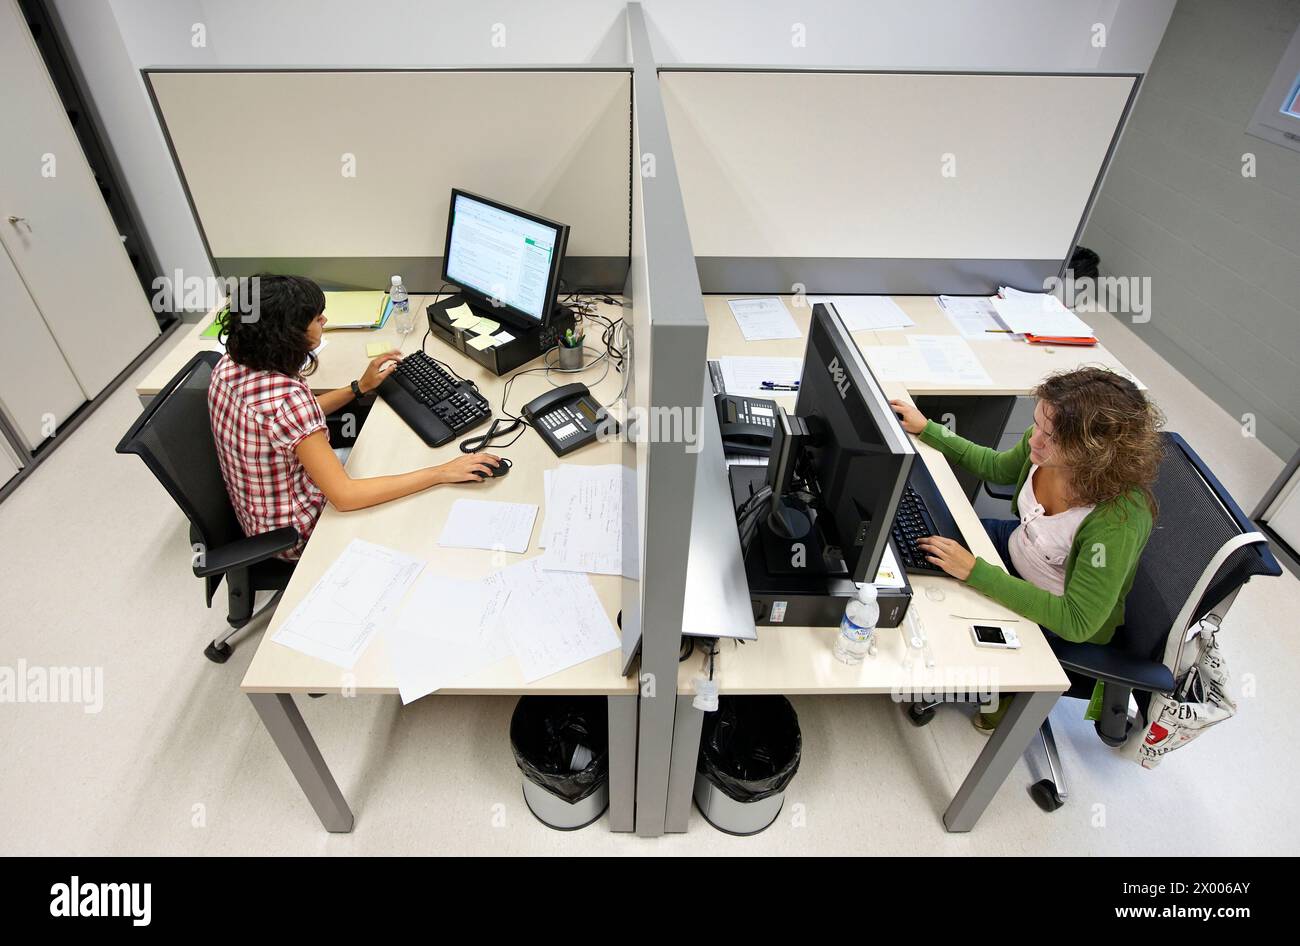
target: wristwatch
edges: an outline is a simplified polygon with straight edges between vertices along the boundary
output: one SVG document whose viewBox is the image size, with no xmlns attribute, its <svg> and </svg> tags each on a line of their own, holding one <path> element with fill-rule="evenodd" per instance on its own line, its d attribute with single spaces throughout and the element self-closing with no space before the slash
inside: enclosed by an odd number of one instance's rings
<svg viewBox="0 0 1300 946">
<path fill-rule="evenodd" d="M 355 398 L 359 399 L 364 395 L 359 385 L 359 380 L 352 380 L 350 386 Z"/>
</svg>

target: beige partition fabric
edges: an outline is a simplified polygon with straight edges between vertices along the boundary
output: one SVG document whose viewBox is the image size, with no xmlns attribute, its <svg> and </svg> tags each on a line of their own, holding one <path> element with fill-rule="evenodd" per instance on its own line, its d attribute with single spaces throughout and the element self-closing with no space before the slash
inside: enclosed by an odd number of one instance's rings
<svg viewBox="0 0 1300 946">
<path fill-rule="evenodd" d="M 148 78 L 213 257 L 433 257 L 443 253 L 450 189 L 457 186 L 571 225 L 570 256 L 628 256 L 630 206 L 630 78 L 626 71 L 280 72 L 152 72 Z"/>
<path fill-rule="evenodd" d="M 665 71 L 660 76 L 696 257 L 749 257 L 1060 260 L 1067 255 L 1136 81 L 1135 77 L 769 72 Z"/>
</svg>

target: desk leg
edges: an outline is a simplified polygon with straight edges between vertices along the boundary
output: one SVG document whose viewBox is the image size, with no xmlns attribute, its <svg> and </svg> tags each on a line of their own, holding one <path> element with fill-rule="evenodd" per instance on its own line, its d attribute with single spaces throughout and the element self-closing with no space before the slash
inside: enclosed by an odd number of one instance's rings
<svg viewBox="0 0 1300 946">
<path fill-rule="evenodd" d="M 665 832 L 670 833 L 682 833 L 687 831 L 699 753 L 704 712 L 693 707 L 693 695 L 679 695 L 677 701 L 669 779 Z"/>
<path fill-rule="evenodd" d="M 1016 762 L 1028 748 L 1041 725 L 1060 696 L 1058 692 L 1016 693 L 1010 707 L 974 764 L 943 817 L 945 826 L 949 832 L 970 832 Z"/>
<path fill-rule="evenodd" d="M 332 776 L 291 695 L 287 693 L 248 693 L 249 698 L 283 757 L 328 832 L 344 833 L 352 831 L 354 818 L 341 792 Z"/>
<path fill-rule="evenodd" d="M 633 696 L 607 696 L 608 708 L 609 761 L 609 822 L 611 831 L 630 832 L 635 831 L 635 811 L 637 724 L 638 697 Z"/>
</svg>

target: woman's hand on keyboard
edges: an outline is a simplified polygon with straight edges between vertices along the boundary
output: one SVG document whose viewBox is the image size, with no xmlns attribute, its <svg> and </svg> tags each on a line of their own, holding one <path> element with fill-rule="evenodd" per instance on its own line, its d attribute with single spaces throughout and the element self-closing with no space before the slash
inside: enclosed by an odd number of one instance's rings
<svg viewBox="0 0 1300 946">
<path fill-rule="evenodd" d="M 975 563 L 975 557 L 965 548 L 954 540 L 939 536 L 927 536 L 916 540 L 916 545 L 931 563 L 941 568 L 949 575 L 962 581 L 968 580 Z"/>
<path fill-rule="evenodd" d="M 458 457 L 434 468 L 440 473 L 439 482 L 443 484 L 479 482 L 492 476 L 492 469 L 500 463 L 500 457 L 486 453 L 475 453 Z"/>
<path fill-rule="evenodd" d="M 390 350 L 370 360 L 366 369 L 358 383 L 363 393 L 368 393 L 379 387 L 382 383 L 393 371 L 402 357 L 401 352 L 397 350 Z"/>
</svg>

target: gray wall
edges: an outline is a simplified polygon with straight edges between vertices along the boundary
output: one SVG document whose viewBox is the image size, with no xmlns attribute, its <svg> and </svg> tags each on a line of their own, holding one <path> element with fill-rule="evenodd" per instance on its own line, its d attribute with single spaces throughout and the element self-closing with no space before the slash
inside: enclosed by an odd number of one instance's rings
<svg viewBox="0 0 1300 946">
<path fill-rule="evenodd" d="M 1168 26 L 1082 240 L 1101 255 L 1103 274 L 1151 277 L 1151 321 L 1131 326 L 1136 333 L 1234 416 L 1254 415 L 1258 437 L 1281 457 L 1290 457 L 1300 442 L 1300 154 L 1243 133 L 1300 19 L 1300 4 L 1292 0 L 1181 0 Z M 1243 154 L 1255 154 L 1257 178 L 1243 177 Z"/>
</svg>

